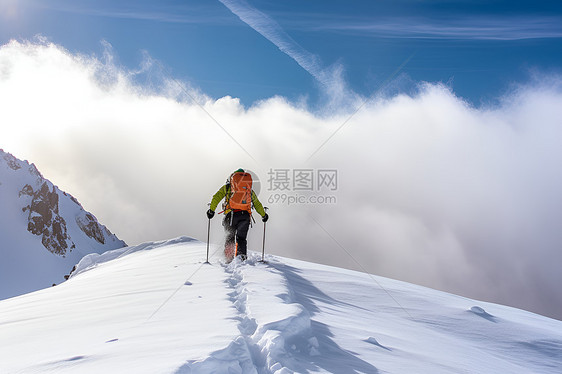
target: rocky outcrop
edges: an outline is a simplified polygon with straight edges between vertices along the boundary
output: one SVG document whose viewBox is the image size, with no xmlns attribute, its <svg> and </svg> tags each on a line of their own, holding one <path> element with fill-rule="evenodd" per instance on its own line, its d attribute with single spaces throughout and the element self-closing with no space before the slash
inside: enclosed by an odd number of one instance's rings
<svg viewBox="0 0 562 374">
<path fill-rule="evenodd" d="M 85 213 L 85 217 L 77 217 L 76 221 L 81 230 L 88 236 L 92 238 L 101 244 L 105 244 L 105 237 L 103 231 L 103 229 L 97 221 L 95 217 L 89 213 Z"/>
<path fill-rule="evenodd" d="M 59 196 L 54 186 L 50 190 L 48 182 L 44 182 L 36 192 L 30 185 L 25 185 L 20 192 L 20 196 L 24 195 L 28 195 L 32 197 L 30 205 L 23 208 L 23 211 L 28 211 L 28 231 L 33 234 L 41 236 L 43 246 L 51 252 L 58 255 L 65 256 L 68 250 L 75 248 L 75 245 L 69 237 L 67 233 L 66 221 L 59 214 Z"/>
<path fill-rule="evenodd" d="M 25 195 L 33 197 L 34 196 L 34 192 L 32 186 L 28 184 L 27 183 L 19 193 L 19 195 L 20 199 L 22 195 Z"/>
</svg>

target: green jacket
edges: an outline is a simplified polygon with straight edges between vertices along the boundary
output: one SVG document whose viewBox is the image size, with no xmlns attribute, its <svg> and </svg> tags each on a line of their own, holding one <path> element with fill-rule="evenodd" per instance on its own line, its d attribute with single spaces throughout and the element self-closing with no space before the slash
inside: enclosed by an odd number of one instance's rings
<svg viewBox="0 0 562 374">
<path fill-rule="evenodd" d="M 218 205 L 223 198 L 227 197 L 227 201 L 231 195 L 231 191 L 229 186 L 230 185 L 226 184 L 220 188 L 213 196 L 211 201 L 210 208 L 213 211 L 215 211 Z M 253 207 L 262 217 L 265 216 L 266 212 L 254 191 L 252 189 L 252 203 Z M 225 215 L 231 211 L 229 210 L 225 210 Z"/>
</svg>

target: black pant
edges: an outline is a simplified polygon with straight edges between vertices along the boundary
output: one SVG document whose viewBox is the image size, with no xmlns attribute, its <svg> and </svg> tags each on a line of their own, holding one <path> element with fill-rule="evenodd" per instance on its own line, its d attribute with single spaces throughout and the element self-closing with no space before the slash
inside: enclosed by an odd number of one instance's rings
<svg viewBox="0 0 562 374">
<path fill-rule="evenodd" d="M 247 236 L 250 225 L 250 221 L 251 217 L 249 212 L 245 211 L 236 211 L 234 212 L 230 212 L 223 218 L 223 224 L 226 234 L 225 246 L 237 244 L 236 255 L 242 255 L 245 257 L 247 254 Z"/>
</svg>

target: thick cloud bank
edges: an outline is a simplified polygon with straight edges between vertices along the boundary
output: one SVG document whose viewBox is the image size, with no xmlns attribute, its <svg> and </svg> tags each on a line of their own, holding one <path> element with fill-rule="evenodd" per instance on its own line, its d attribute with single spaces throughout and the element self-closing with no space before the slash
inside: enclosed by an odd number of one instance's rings
<svg viewBox="0 0 562 374">
<path fill-rule="evenodd" d="M 101 221 L 130 244 L 188 234 L 206 240 L 206 204 L 231 171 L 243 166 L 259 174 L 262 183 L 260 197 L 270 209 L 267 237 L 268 252 L 372 272 L 470 296 L 508 304 L 562 318 L 561 274 L 562 222 L 562 82 L 558 76 L 536 77 L 531 83 L 515 88 L 494 106 L 475 109 L 441 85 L 424 84 L 416 95 L 402 95 L 370 101 L 351 118 L 349 112 L 325 115 L 275 97 L 245 109 L 236 98 L 212 99 L 167 75 L 147 58 L 136 72 L 114 66 L 110 51 L 101 57 L 77 55 L 53 44 L 12 42 L 0 47 L 0 148 L 36 163 L 45 176 L 78 198 Z M 279 189 L 284 177 L 301 169 L 318 177 L 319 170 L 337 171 L 337 185 L 311 191 L 299 191 L 293 180 L 286 190 Z M 259 220 L 250 237 L 250 249 L 261 251 L 261 224 Z M 218 218 L 213 221 L 212 242 L 220 243 L 222 236 Z M 299 195 L 309 200 L 297 202 L 280 199 Z"/>
</svg>

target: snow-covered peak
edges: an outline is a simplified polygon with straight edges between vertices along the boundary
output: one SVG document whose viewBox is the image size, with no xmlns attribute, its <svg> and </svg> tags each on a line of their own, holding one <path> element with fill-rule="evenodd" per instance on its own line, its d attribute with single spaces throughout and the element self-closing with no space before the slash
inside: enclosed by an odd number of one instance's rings
<svg viewBox="0 0 562 374">
<path fill-rule="evenodd" d="M 227 265 L 211 254 L 211 264 L 205 264 L 206 244 L 183 236 L 169 241 L 149 243 L 85 257 L 69 280 L 55 287 L 0 302 L 0 373 L 72 373 L 201 374 L 218 373 L 255 374 L 329 373 L 369 374 L 384 373 L 468 373 L 553 374 L 562 372 L 562 322 L 512 308 L 473 300 L 377 276 L 268 255 L 268 263 L 259 263 L 260 255 L 251 252 L 247 262 L 234 261 Z"/>
<path fill-rule="evenodd" d="M 64 275 L 69 273 L 75 263 L 88 253 L 98 253 L 125 246 L 124 242 L 120 240 L 104 226 L 100 224 L 92 214 L 86 211 L 74 197 L 62 191 L 50 181 L 44 178 L 34 164 L 20 160 L 0 149 L 0 255 L 2 259 L 0 263 L 0 272 L 2 279 L 0 286 L 0 299 L 47 287 L 64 280 Z"/>
</svg>

